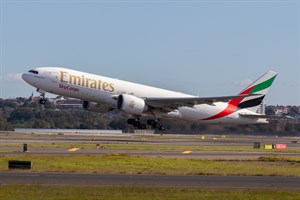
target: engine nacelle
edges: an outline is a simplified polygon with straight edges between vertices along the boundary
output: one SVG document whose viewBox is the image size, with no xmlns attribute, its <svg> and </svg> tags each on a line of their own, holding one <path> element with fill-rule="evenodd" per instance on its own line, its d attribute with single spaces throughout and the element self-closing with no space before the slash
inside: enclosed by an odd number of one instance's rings
<svg viewBox="0 0 300 200">
<path fill-rule="evenodd" d="M 110 107 L 109 106 L 93 102 L 83 101 L 82 106 L 84 110 L 100 113 L 105 113 L 109 112 L 114 109 Z"/>
<path fill-rule="evenodd" d="M 117 108 L 127 113 L 135 115 L 140 115 L 144 112 L 147 111 L 148 107 L 143 99 L 139 98 L 135 96 L 126 94 L 121 94 L 123 95 L 119 95 L 117 101 Z"/>
</svg>

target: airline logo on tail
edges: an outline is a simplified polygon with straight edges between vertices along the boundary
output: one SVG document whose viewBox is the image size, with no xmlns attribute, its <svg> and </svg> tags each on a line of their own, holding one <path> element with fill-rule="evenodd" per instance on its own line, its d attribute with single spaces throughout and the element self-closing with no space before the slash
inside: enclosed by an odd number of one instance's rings
<svg viewBox="0 0 300 200">
<path fill-rule="evenodd" d="M 249 86 L 246 89 L 239 93 L 241 95 L 258 94 L 256 95 L 243 98 L 238 98 L 230 100 L 226 108 L 222 111 L 217 114 L 207 118 L 201 120 L 212 120 L 224 117 L 229 115 L 235 112 L 239 109 L 243 109 L 246 108 L 251 111 L 256 112 L 259 105 L 260 105 L 277 75 L 277 73 L 272 71 L 269 71 Z"/>
</svg>

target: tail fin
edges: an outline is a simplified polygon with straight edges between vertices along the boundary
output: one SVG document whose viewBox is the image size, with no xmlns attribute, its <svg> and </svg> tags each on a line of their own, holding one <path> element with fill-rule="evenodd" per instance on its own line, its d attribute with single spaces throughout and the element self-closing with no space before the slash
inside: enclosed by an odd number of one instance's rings
<svg viewBox="0 0 300 200">
<path fill-rule="evenodd" d="M 244 90 L 238 94 L 241 94 L 239 95 L 252 94 L 256 94 L 258 95 L 250 96 L 245 98 L 238 104 L 238 108 L 242 109 L 245 108 L 254 112 L 257 112 L 258 109 L 268 91 L 273 82 L 277 75 L 277 73 L 272 71 L 268 71 L 268 72 L 264 74 L 264 75 L 254 82 Z"/>
</svg>

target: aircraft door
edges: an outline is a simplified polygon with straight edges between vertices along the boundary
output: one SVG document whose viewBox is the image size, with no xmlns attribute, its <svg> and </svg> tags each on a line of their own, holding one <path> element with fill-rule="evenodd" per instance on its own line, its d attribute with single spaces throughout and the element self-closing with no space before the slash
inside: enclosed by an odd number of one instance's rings
<svg viewBox="0 0 300 200">
<path fill-rule="evenodd" d="M 53 82 L 57 83 L 58 81 L 58 73 L 56 72 L 51 72 L 51 76 L 52 82 Z"/>
</svg>

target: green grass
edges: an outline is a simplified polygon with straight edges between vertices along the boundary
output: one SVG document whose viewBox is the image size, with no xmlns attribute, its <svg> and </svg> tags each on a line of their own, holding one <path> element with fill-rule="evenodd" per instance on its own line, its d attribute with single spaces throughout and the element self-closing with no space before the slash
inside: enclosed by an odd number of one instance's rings
<svg viewBox="0 0 300 200">
<path fill-rule="evenodd" d="M 272 176 L 300 176 L 300 168 L 298 162 L 300 157 L 290 158 L 278 158 L 280 162 L 270 162 L 261 158 L 261 160 L 243 161 L 225 161 L 199 160 L 176 158 L 148 157 L 146 156 L 131 156 L 123 154 L 111 154 L 107 155 L 88 155 L 48 156 L 32 155 L 16 156 L 4 155 L 0 156 L 0 170 L 8 170 L 8 160 L 31 160 L 33 163 L 33 167 L 32 171 L 61 172 L 80 172 L 101 173 L 124 174 L 174 174 L 197 175 L 207 174 L 208 175 L 242 175 L 255 176 L 259 175 Z"/>
<path fill-rule="evenodd" d="M 166 188 L 144 187 L 111 187 L 89 186 L 62 186 L 40 185 L 0 185 L 0 199 L 11 200 L 50 200 L 54 199 L 59 200 L 99 200 L 103 199 L 107 200 L 141 200 L 139 199 L 148 200 L 167 200 L 165 199 L 180 200 L 184 199 L 193 200 L 203 200 L 201 199 L 210 200 L 220 199 L 227 200 L 244 200 L 254 199 L 271 200 L 276 199 L 285 200 L 300 199 L 300 191 L 285 191 L 263 190 L 227 190 L 188 188 Z"/>
</svg>

